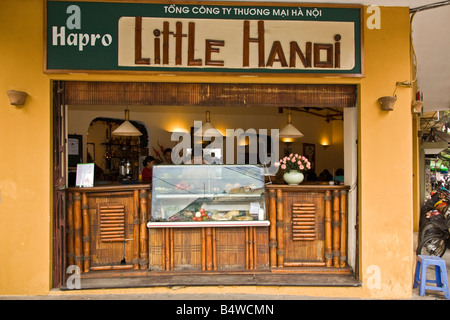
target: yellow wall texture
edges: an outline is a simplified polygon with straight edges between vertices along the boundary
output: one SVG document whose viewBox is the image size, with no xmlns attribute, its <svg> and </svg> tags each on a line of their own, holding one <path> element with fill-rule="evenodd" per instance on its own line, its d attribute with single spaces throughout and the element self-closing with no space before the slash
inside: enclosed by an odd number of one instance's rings
<svg viewBox="0 0 450 320">
<path fill-rule="evenodd" d="M 359 85 L 359 186 L 360 248 L 359 252 L 361 287 L 352 288 L 294 287 L 200 287 L 179 289 L 177 293 L 193 292 L 283 294 L 337 297 L 388 298 L 407 298 L 411 296 L 413 260 L 412 177 L 412 117 L 410 109 L 411 89 L 401 88 L 397 90 L 398 99 L 393 112 L 381 111 L 377 103 L 379 96 L 392 95 L 397 81 L 409 80 L 410 71 L 409 56 L 409 8 L 381 7 L 381 30 L 364 30 L 364 56 L 365 76 L 361 78 L 273 77 L 244 78 L 229 76 L 187 76 L 165 77 L 153 75 L 122 75 L 88 74 L 47 75 L 43 74 L 44 47 L 43 38 L 44 0 L 2 0 L 0 4 L 0 152 L 0 295 L 24 295 L 49 294 L 51 285 L 52 155 L 51 80 L 139 81 L 214 82 L 305 83 L 353 83 Z M 10 89 L 21 90 L 30 93 L 23 108 L 11 106 L 5 92 Z M 172 292 L 167 288 L 136 289 L 66 292 L 72 294 L 138 292 Z"/>
</svg>

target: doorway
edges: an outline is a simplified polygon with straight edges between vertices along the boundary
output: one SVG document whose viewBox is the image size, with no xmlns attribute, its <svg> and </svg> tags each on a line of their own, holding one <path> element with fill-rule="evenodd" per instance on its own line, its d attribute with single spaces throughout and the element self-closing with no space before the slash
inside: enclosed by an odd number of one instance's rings
<svg viewBox="0 0 450 320">
<path fill-rule="evenodd" d="M 251 119 L 257 121 L 258 117 L 265 117 L 272 120 L 278 116 L 281 122 L 285 122 L 286 112 L 291 111 L 297 116 L 307 117 L 308 121 L 321 122 L 325 125 L 330 123 L 334 128 L 329 131 L 328 144 L 322 144 L 320 138 L 310 141 L 305 139 L 296 145 L 285 146 L 280 143 L 280 148 L 296 147 L 302 153 L 301 144 L 313 142 L 316 152 L 316 160 L 329 158 L 338 141 L 334 145 L 332 139 L 339 130 L 341 138 L 340 144 L 345 184 L 351 186 L 349 196 L 349 221 L 348 225 L 349 243 L 348 262 L 353 269 L 357 271 L 357 224 L 357 165 L 358 161 L 357 148 L 357 91 L 355 85 L 344 85 L 264 84 L 241 84 L 163 83 L 55 82 L 54 96 L 58 97 L 54 102 L 54 110 L 59 110 L 58 115 L 54 117 L 54 128 L 58 129 L 58 138 L 55 142 L 55 150 L 64 150 L 59 155 L 61 167 L 68 168 L 61 162 L 67 156 L 64 152 L 67 148 L 67 135 L 70 130 L 71 118 L 70 113 L 75 109 L 80 113 L 84 108 L 97 117 L 112 116 L 119 118 L 125 107 L 129 107 L 132 114 L 140 118 L 166 118 L 175 112 L 181 113 L 181 118 L 188 118 L 188 112 L 194 118 L 204 114 L 206 110 L 212 110 L 211 121 L 218 123 L 224 119 L 243 118 L 244 113 Z M 64 220 L 65 204 L 60 194 L 58 200 L 55 196 L 55 225 L 61 226 L 54 241 L 55 254 L 53 259 L 60 261 L 55 267 L 55 272 L 60 274 L 59 280 L 53 283 L 55 287 L 60 286 L 64 278 L 65 262 Z M 61 192 L 67 184 L 67 173 L 60 169 L 55 171 L 55 180 L 54 189 Z M 161 141 L 149 134 L 149 153 L 153 146 L 164 146 L 167 141 Z M 159 130 L 168 133 L 180 124 L 173 122 L 171 128 L 166 127 Z M 327 166 L 324 162 L 318 166 L 319 170 Z M 151 111 L 151 116 L 141 116 Z M 90 118 L 84 122 L 91 122 Z"/>
</svg>

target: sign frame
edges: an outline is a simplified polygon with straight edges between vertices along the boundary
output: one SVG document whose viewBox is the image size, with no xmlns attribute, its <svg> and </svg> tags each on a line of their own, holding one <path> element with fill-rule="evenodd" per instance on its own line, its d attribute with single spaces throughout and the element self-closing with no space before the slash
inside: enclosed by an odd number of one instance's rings
<svg viewBox="0 0 450 320">
<path fill-rule="evenodd" d="M 363 5 L 348 5 L 304 3 L 242 2 L 214 2 L 182 1 L 146 0 L 142 1 L 132 0 L 123 1 L 117 0 L 70 0 L 46 0 L 44 7 L 44 73 L 49 74 L 87 73 L 98 74 L 130 74 L 141 75 L 145 74 L 182 75 L 207 75 L 272 76 L 347 77 L 364 77 L 364 41 Z M 50 46 L 51 25 L 49 27 L 49 19 L 53 15 L 48 12 L 58 4 L 77 5 L 84 6 L 88 5 L 106 8 L 106 11 L 119 16 L 114 9 L 119 5 L 129 9 L 122 17 L 134 12 L 145 6 L 152 5 L 159 6 L 167 11 L 167 6 L 189 6 L 193 8 L 197 6 L 206 6 L 222 8 L 269 8 L 280 11 L 298 8 L 311 11 L 317 8 L 331 10 L 330 12 L 352 9 L 352 15 L 356 16 L 355 11 L 360 16 L 354 19 L 354 48 L 355 67 L 351 70 L 287 69 L 251 68 L 206 68 L 164 67 L 145 68 L 116 66 L 112 67 L 95 67 L 95 61 L 86 60 L 92 65 L 77 68 L 54 64 L 52 58 L 57 55 Z M 250 21 L 259 19 L 245 16 L 241 18 Z M 103 40 L 108 44 L 108 38 L 102 39 L 98 37 L 98 43 Z M 270 20 L 277 20 L 276 17 L 271 16 Z M 345 18 L 339 17 L 342 21 L 347 22 Z M 340 21 L 327 19 L 322 21 Z M 311 16 L 308 21 L 313 21 Z M 101 51 L 98 56 L 102 55 Z M 189 19 L 196 19 L 187 17 Z M 116 53 L 118 54 L 118 47 Z"/>
</svg>

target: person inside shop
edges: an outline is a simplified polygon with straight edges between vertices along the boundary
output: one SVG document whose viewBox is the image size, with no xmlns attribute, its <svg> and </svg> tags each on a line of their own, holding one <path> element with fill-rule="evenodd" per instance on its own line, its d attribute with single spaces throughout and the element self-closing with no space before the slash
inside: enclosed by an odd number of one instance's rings
<svg viewBox="0 0 450 320">
<path fill-rule="evenodd" d="M 318 179 L 317 175 L 313 169 L 311 169 L 307 171 L 307 181 L 317 181 Z"/>
<path fill-rule="evenodd" d="M 323 170 L 320 174 L 318 178 L 319 181 L 332 181 L 333 177 L 329 171 L 327 170 L 329 169 L 324 169 L 326 170 Z"/>
<path fill-rule="evenodd" d="M 151 182 L 152 180 L 152 170 L 155 163 L 155 158 L 154 158 L 151 156 L 147 156 L 143 161 L 143 165 L 144 167 L 142 171 L 142 181 L 145 182 Z"/>
<path fill-rule="evenodd" d="M 162 162 L 162 164 L 167 165 L 171 165 L 173 164 L 171 156 L 172 152 L 172 149 L 170 148 L 166 148 L 164 151 L 163 158 L 164 156 L 164 162 Z"/>
<path fill-rule="evenodd" d="M 194 156 L 193 158 L 189 159 L 183 163 L 186 164 L 210 164 L 203 156 L 199 155 L 200 156 Z"/>
<path fill-rule="evenodd" d="M 90 153 L 88 153 L 87 156 L 87 163 L 94 163 L 94 180 L 96 181 L 101 181 L 104 173 L 103 169 L 96 164 L 92 159 L 92 157 Z"/>
<path fill-rule="evenodd" d="M 338 168 L 340 169 L 337 169 L 335 174 L 334 179 L 336 181 L 342 182 L 343 184 L 344 180 L 344 170 L 342 168 Z"/>
</svg>

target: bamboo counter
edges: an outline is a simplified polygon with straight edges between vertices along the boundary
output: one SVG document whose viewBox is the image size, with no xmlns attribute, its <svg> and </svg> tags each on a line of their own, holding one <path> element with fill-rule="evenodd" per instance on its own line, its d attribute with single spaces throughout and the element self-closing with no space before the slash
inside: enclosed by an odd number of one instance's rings
<svg viewBox="0 0 450 320">
<path fill-rule="evenodd" d="M 195 272 L 215 274 L 228 271 L 251 272 L 257 271 L 268 272 L 284 272 L 306 268 L 324 268 L 330 270 L 337 270 L 347 267 L 347 193 L 350 187 L 329 185 L 267 185 L 265 192 L 267 220 L 239 225 L 202 224 L 200 221 L 197 226 L 169 223 L 161 227 L 146 223 L 150 220 L 151 193 L 149 184 L 123 185 L 116 184 L 109 186 L 100 186 L 89 188 L 71 188 L 67 189 L 66 244 L 67 265 L 77 265 L 82 273 L 111 270 L 144 271 L 148 273 Z"/>
<path fill-rule="evenodd" d="M 150 184 L 123 185 L 116 183 L 111 184 L 84 188 L 68 188 L 67 193 L 66 240 L 66 249 L 67 265 L 75 265 L 79 267 L 81 274 L 91 271 L 132 269 L 135 270 L 146 270 L 148 266 L 148 232 L 146 224 L 149 216 L 150 190 Z"/>
<path fill-rule="evenodd" d="M 347 200 L 348 186 L 328 185 L 300 185 L 296 186 L 286 185 L 268 185 L 266 189 L 266 199 L 268 203 L 270 222 L 270 268 L 299 267 L 314 267 L 343 268 L 347 266 Z"/>
</svg>

